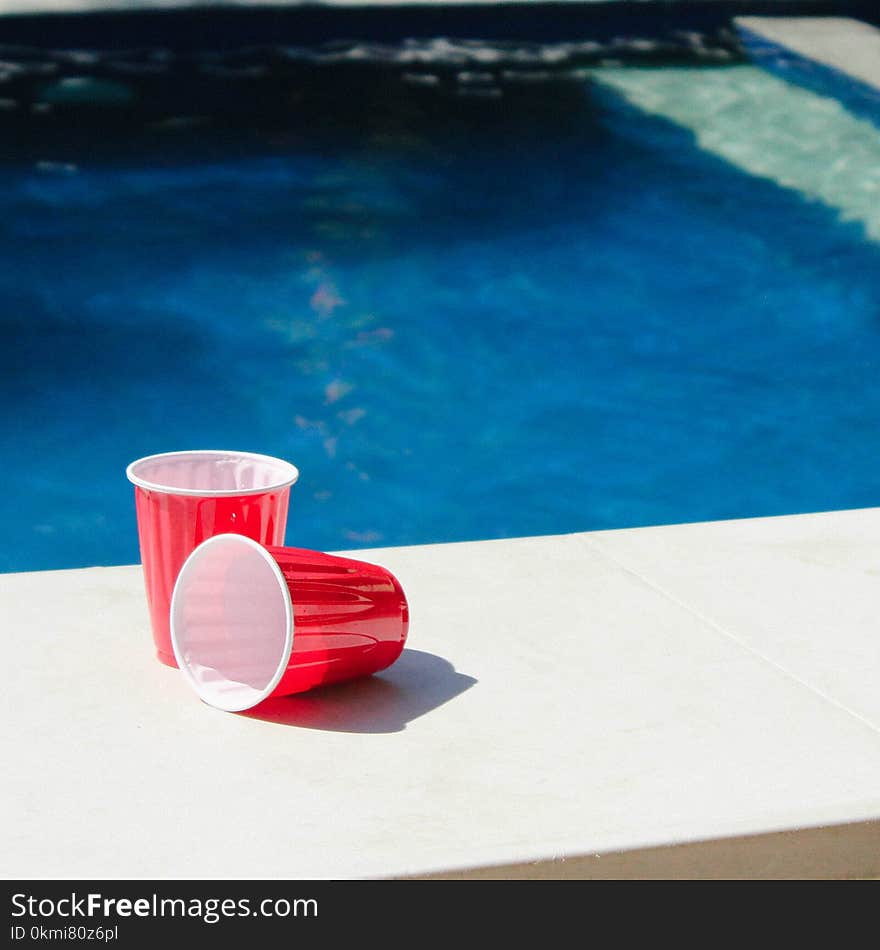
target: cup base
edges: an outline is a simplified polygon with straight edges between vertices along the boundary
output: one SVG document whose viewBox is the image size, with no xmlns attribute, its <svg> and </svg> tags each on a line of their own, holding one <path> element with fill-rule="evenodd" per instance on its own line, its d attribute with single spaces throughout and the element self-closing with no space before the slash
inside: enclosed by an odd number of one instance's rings
<svg viewBox="0 0 880 950">
<path fill-rule="evenodd" d="M 167 666 L 174 668 L 179 668 L 176 660 L 173 654 L 165 653 L 161 651 L 157 651 L 156 655 L 160 662 Z"/>
</svg>

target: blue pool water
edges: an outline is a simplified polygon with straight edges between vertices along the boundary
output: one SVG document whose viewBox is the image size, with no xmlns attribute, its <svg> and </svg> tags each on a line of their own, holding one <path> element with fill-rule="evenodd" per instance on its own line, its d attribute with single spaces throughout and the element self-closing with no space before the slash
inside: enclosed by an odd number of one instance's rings
<svg viewBox="0 0 880 950">
<path fill-rule="evenodd" d="M 0 180 L 0 393 L 3 409 L 0 443 L 6 478 L 0 501 L 0 571 L 133 563 L 138 557 L 131 490 L 122 473 L 128 461 L 145 454 L 181 448 L 238 448 L 288 457 L 303 473 L 292 495 L 288 543 L 331 549 L 511 536 L 875 505 L 880 503 L 880 250 L 864 221 L 703 148 L 694 128 L 641 108 L 607 83 L 588 81 L 537 111 L 534 94 L 445 106 L 441 119 L 386 114 L 350 133 L 268 139 L 264 147 L 145 150 L 143 157 L 41 154 L 3 168 Z"/>
</svg>

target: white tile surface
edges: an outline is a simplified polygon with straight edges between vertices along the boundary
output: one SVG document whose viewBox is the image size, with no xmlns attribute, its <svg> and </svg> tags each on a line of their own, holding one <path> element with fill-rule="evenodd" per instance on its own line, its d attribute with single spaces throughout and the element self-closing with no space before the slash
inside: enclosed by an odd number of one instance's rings
<svg viewBox="0 0 880 950">
<path fill-rule="evenodd" d="M 720 632 L 738 642 L 880 730 L 880 508 L 813 515 L 700 524 L 596 533 L 590 537 L 594 546 L 712 624 Z"/>
<path fill-rule="evenodd" d="M 639 531 L 376 551 L 371 556 L 394 570 L 408 591 L 412 609 L 411 648 L 396 666 L 373 680 L 277 702 L 260 718 L 219 713 L 198 703 L 176 672 L 152 660 L 139 568 L 124 568 L 0 576 L 0 624 L 6 647 L 0 873 L 7 877 L 340 877 L 408 874 L 628 851 L 665 844 L 864 820 L 880 823 L 880 733 L 866 721 L 727 634 L 609 558 L 610 550 Z M 824 590 L 829 604 L 867 591 L 853 578 L 873 566 L 869 536 L 877 511 L 707 526 L 717 550 L 714 568 L 704 567 L 705 545 L 680 553 L 678 564 L 702 562 L 696 597 L 716 579 L 725 593 L 752 536 L 758 548 L 833 534 L 836 544 L 813 560 L 793 556 L 779 584 L 767 576 L 763 601 L 752 600 L 755 639 L 770 608 L 784 618 L 791 588 Z M 833 629 L 839 661 L 836 681 L 853 696 L 864 687 L 863 632 L 847 621 Z M 818 648 L 819 628 L 811 641 L 790 630 L 788 663 Z M 853 867 L 838 873 L 880 873 L 853 851 Z M 674 547 L 682 528 L 643 531 L 651 539 L 668 531 Z M 565 874 L 565 863 L 541 872 Z"/>
</svg>

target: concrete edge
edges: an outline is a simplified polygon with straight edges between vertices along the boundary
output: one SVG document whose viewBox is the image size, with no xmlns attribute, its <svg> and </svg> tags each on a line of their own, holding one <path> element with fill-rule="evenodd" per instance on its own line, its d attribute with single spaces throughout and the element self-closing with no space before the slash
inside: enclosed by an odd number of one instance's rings
<svg viewBox="0 0 880 950">
<path fill-rule="evenodd" d="M 734 18 L 734 26 L 758 60 L 774 51 L 783 52 L 806 63 L 817 65 L 842 76 L 875 94 L 880 93 L 880 29 L 858 20 L 844 17 L 778 17 L 743 16 Z"/>
<path fill-rule="evenodd" d="M 659 846 L 611 853 L 559 857 L 527 863 L 516 863 L 404 876 L 398 879 L 429 880 L 628 880 L 651 879 L 680 880 L 781 880 L 872 879 L 880 877 L 880 819 L 813 828 L 797 828 L 778 832 Z"/>
</svg>

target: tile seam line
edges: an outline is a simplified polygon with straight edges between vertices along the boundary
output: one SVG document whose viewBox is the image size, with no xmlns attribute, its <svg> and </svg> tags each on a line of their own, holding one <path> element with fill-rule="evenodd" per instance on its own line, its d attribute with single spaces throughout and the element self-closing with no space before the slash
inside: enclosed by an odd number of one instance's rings
<svg viewBox="0 0 880 950">
<path fill-rule="evenodd" d="M 582 536 L 582 540 L 596 553 L 607 561 L 638 580 L 670 602 L 682 609 L 745 651 L 782 674 L 790 680 L 813 693 L 817 697 L 847 714 L 871 730 L 875 735 L 880 735 L 880 727 L 860 713 L 819 689 L 814 685 L 751 646 L 735 634 L 670 592 L 660 585 L 607 551 L 598 541 Z"/>
</svg>

